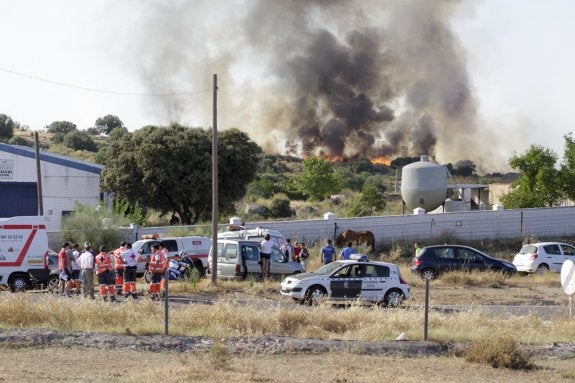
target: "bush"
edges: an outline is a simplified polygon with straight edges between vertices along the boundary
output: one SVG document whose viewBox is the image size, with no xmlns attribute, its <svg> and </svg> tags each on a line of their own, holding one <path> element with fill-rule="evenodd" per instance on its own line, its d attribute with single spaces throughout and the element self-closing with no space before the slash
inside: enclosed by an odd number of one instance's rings
<svg viewBox="0 0 575 383">
<path fill-rule="evenodd" d="M 85 150 L 93 152 L 97 152 L 97 147 L 96 145 L 88 133 L 75 130 L 65 134 L 63 138 L 63 142 L 66 147 L 76 150 Z"/>
<path fill-rule="evenodd" d="M 516 370 L 530 370 L 535 367 L 526 354 L 518 348 L 518 343 L 510 337 L 506 336 L 502 337 L 496 337 L 474 341 L 466 352 L 466 360 L 469 362 L 476 362 L 490 365 L 495 368 L 506 368 Z"/>
<path fill-rule="evenodd" d="M 14 145 L 28 146 L 32 146 L 27 140 L 20 136 L 13 136 L 8 142 L 9 144 Z"/>
<path fill-rule="evenodd" d="M 290 207 L 290 201 L 287 199 L 274 199 L 272 201 L 269 213 L 269 216 L 275 218 L 283 218 L 292 217 L 293 213 Z"/>
</svg>

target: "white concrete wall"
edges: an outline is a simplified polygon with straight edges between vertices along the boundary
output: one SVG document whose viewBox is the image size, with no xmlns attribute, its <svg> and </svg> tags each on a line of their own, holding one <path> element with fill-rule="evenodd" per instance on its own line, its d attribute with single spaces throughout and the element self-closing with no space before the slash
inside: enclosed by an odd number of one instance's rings
<svg viewBox="0 0 575 383">
<path fill-rule="evenodd" d="M 304 220 L 263 222 L 246 222 L 246 228 L 254 228 L 258 226 L 280 230 L 286 238 L 309 243 L 323 242 L 327 238 L 332 238 L 347 228 L 357 231 L 368 230 L 373 231 L 378 247 L 389 246 L 396 241 L 420 241 L 426 244 L 440 243 L 448 237 L 452 240 L 461 239 L 465 240 L 504 239 L 522 238 L 529 235 L 536 235 L 543 238 L 575 235 L 575 207 L 556 207 L 535 209 L 488 211 L 472 211 L 437 214 L 367 217 Z M 144 234 L 163 233 L 168 232 L 173 227 L 147 227 L 123 230 L 123 240 L 134 241 Z M 219 231 L 224 231 L 228 224 L 219 224 Z M 58 233 L 52 233 L 54 239 Z"/>
</svg>

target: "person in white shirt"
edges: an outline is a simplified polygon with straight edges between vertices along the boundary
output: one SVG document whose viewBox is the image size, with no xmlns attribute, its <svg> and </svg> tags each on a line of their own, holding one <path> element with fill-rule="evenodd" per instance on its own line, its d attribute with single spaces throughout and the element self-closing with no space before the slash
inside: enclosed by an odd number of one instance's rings
<svg viewBox="0 0 575 383">
<path fill-rule="evenodd" d="M 124 261 L 125 265 L 123 279 L 124 283 L 123 288 L 126 297 L 131 295 L 134 300 L 138 298 L 136 283 L 136 275 L 137 265 L 142 255 L 136 251 L 132 249 L 132 244 L 128 242 L 125 245 L 125 251 L 121 253 L 119 257 Z"/>
<path fill-rule="evenodd" d="M 75 289 L 75 293 L 78 295 L 81 291 L 81 268 L 78 262 L 78 259 L 80 255 L 79 247 L 79 243 L 74 243 L 73 247 L 72 247 L 71 266 L 72 271 L 71 276 L 71 289 Z"/>
<path fill-rule="evenodd" d="M 262 280 L 270 278 L 270 267 L 271 255 L 273 247 L 273 243 L 270 239 L 270 235 L 266 234 L 260 244 L 260 254 L 261 270 L 261 274 Z"/>
<path fill-rule="evenodd" d="M 79 257 L 77 261 L 79 265 L 82 272 L 82 288 L 83 296 L 86 298 L 89 293 L 91 299 L 95 299 L 94 294 L 93 284 L 94 266 L 94 257 L 91 251 L 91 246 L 87 245 L 83 253 Z"/>
</svg>

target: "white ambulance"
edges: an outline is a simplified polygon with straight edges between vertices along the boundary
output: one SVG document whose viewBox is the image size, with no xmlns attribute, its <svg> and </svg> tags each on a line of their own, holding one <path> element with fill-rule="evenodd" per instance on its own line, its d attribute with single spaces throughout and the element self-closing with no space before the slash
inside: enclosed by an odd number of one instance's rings
<svg viewBox="0 0 575 383">
<path fill-rule="evenodd" d="M 209 238 L 202 236 L 166 237 L 162 238 L 158 234 L 142 235 L 142 239 L 137 241 L 132 244 L 132 249 L 140 253 L 142 256 L 138 265 L 137 274 L 143 274 L 145 270 L 145 263 L 150 260 L 152 253 L 152 246 L 157 243 L 162 242 L 169 252 L 169 256 L 173 257 L 184 251 L 193 262 L 194 270 L 190 270 L 197 273 L 198 277 L 205 275 L 208 265 L 208 255 L 212 242 Z"/>
<path fill-rule="evenodd" d="M 218 233 L 216 237 L 223 239 L 238 239 L 257 241 L 261 241 L 267 233 L 270 235 L 270 239 L 275 247 L 280 248 L 285 242 L 283 234 L 278 230 L 259 227 L 251 229 L 247 229 L 242 226 L 229 225 L 227 231 Z"/>
<path fill-rule="evenodd" d="M 9 286 L 12 291 L 20 291 L 37 284 L 47 284 L 50 271 L 47 264 L 48 248 L 48 242 L 46 224 L 46 218 L 39 216 L 21 216 L 9 218 L 0 218 L 0 285 Z"/>
</svg>

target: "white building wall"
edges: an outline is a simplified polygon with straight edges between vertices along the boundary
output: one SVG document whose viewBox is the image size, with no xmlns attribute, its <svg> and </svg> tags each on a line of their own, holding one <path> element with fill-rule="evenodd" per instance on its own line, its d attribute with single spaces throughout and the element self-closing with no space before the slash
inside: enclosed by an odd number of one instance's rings
<svg viewBox="0 0 575 383">
<path fill-rule="evenodd" d="M 98 206 L 100 197 L 100 174 L 95 173 L 47 161 L 41 160 L 40 167 L 43 197 L 43 205 L 44 215 L 47 219 L 48 230 L 61 230 L 62 212 L 73 211 L 76 202 L 91 206 Z M 7 152 L 0 152 L 1 159 L 9 159 L 14 161 L 13 182 L 37 182 L 36 167 L 36 159 Z M 70 157 L 69 161 L 76 161 Z"/>
</svg>

